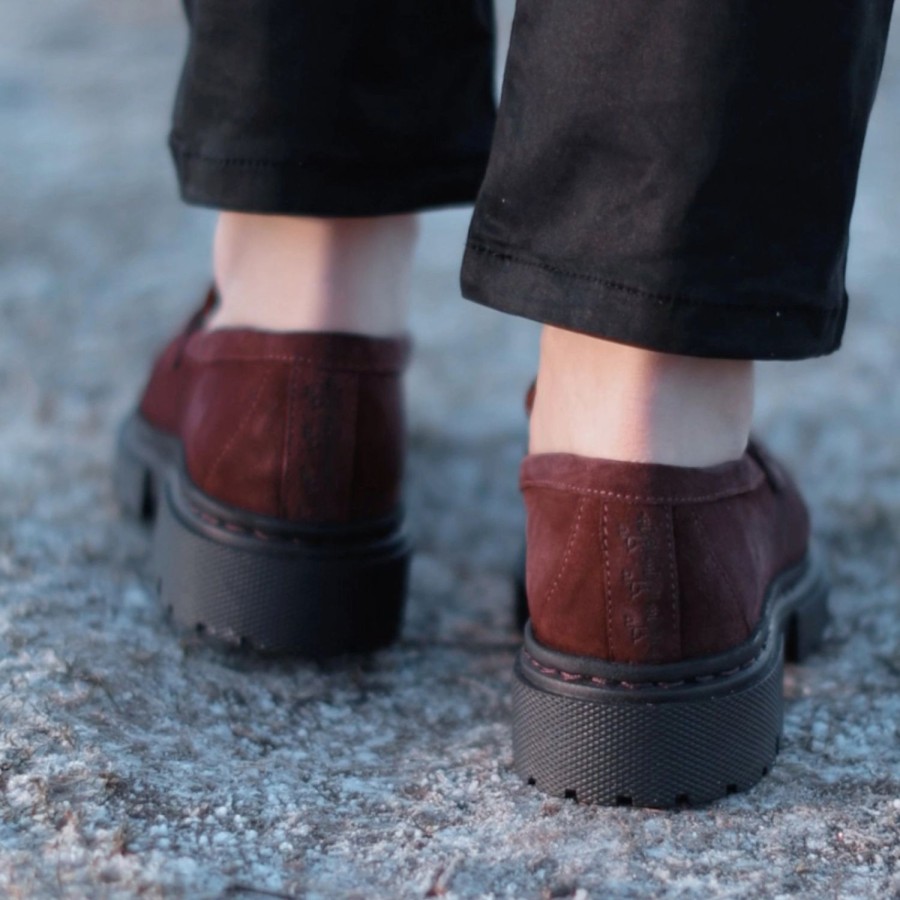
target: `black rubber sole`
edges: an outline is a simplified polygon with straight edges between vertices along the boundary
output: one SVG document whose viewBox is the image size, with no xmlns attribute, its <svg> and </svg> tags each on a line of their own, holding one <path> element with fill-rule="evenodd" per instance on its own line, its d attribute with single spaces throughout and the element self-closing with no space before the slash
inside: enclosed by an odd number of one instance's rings
<svg viewBox="0 0 900 900">
<path fill-rule="evenodd" d="M 819 647 L 827 618 L 827 582 L 821 565 L 813 555 L 775 581 L 770 592 L 762 628 L 748 644 L 718 658 L 669 666 L 615 666 L 543 649 L 526 628 L 526 642 L 515 665 L 513 743 L 516 772 L 546 793 L 588 803 L 662 808 L 704 804 L 751 787 L 769 772 L 778 752 L 783 720 L 783 660 L 799 661 Z"/>
<path fill-rule="evenodd" d="M 132 413 L 124 422 L 119 432 L 114 463 L 114 489 L 120 509 L 127 516 L 151 525 L 154 520 L 163 481 L 167 472 L 176 462 L 180 448 L 178 440 L 150 426 L 136 413 Z"/>
<path fill-rule="evenodd" d="M 283 523 L 224 507 L 191 488 L 180 467 L 180 441 L 150 426 L 135 412 L 123 424 L 118 437 L 114 469 L 114 488 L 122 513 L 154 527 L 152 567 L 158 583 L 161 600 L 177 624 L 222 643 L 250 648 L 263 653 L 321 658 L 347 653 L 368 652 L 390 644 L 399 635 L 407 590 L 410 549 L 399 515 L 379 523 L 333 528 L 291 528 Z"/>
<path fill-rule="evenodd" d="M 296 528 L 285 523 L 224 508 L 192 487 L 183 473 L 173 468 L 167 477 L 158 510 L 154 539 L 153 568 L 158 579 L 161 600 L 179 624 L 225 642 L 265 653 L 298 655 L 313 658 L 372 651 L 391 643 L 399 634 L 407 590 L 410 549 L 399 517 L 358 527 Z"/>
<path fill-rule="evenodd" d="M 528 621 L 529 616 L 526 583 L 526 545 L 524 539 L 512 572 L 513 588 L 513 611 L 516 627 L 520 629 L 524 629 Z"/>
</svg>

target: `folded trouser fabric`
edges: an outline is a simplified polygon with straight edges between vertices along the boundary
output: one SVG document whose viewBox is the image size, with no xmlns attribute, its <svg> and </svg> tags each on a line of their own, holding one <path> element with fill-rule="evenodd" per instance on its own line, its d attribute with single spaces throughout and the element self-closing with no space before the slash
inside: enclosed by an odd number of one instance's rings
<svg viewBox="0 0 900 900">
<path fill-rule="evenodd" d="M 845 272 L 849 226 L 864 135 L 882 64 L 893 0 L 801 0 L 787 5 L 723 0 L 519 0 L 495 131 L 492 95 L 493 27 L 489 0 L 293 0 L 261 0 L 249 11 L 236 0 L 187 0 L 192 36 L 170 138 L 184 197 L 190 202 L 243 211 L 327 216 L 392 214 L 477 199 L 462 272 L 465 296 L 509 313 L 660 351 L 702 356 L 791 359 L 829 353 L 839 346 L 846 315 Z"/>
<path fill-rule="evenodd" d="M 490 0 L 253 0 L 184 0 L 190 26 L 190 42 L 177 98 L 170 142 L 184 198 L 192 203 L 242 211 L 322 216 L 381 215 L 472 201 L 484 174 L 494 122 L 493 54 L 494 26 Z"/>
</svg>

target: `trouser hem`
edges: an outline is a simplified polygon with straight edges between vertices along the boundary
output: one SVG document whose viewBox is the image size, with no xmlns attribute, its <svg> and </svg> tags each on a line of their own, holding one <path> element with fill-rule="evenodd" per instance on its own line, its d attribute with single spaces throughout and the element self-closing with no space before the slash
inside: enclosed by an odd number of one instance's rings
<svg viewBox="0 0 900 900">
<path fill-rule="evenodd" d="M 778 296 L 777 290 L 758 297 L 743 295 L 738 288 L 730 292 L 731 299 L 710 301 L 628 285 L 603 277 L 568 270 L 559 265 L 472 238 L 467 243 L 461 278 L 464 297 L 497 310 L 608 340 L 672 354 L 713 358 L 794 360 L 829 354 L 839 348 L 846 317 L 846 293 L 839 307 L 824 308 Z"/>
<path fill-rule="evenodd" d="M 187 148 L 175 139 L 170 139 L 170 148 L 175 165 L 182 199 L 189 204 L 250 213 L 329 217 L 365 217 L 408 213 L 434 208 L 474 203 L 487 165 L 487 155 L 460 160 L 417 164 L 401 161 L 396 164 L 288 161 L 239 158 L 213 158 Z"/>
</svg>

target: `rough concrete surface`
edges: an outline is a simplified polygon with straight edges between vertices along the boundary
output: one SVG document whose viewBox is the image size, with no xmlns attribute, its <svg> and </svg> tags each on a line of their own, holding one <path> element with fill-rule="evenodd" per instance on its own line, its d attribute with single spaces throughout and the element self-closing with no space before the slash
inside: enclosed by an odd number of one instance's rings
<svg viewBox="0 0 900 900">
<path fill-rule="evenodd" d="M 900 41 L 894 40 L 872 129 L 854 227 L 851 318 L 844 351 L 825 361 L 761 367 L 759 430 L 801 473 L 834 574 L 833 619 L 823 654 L 788 672 L 785 742 L 775 771 L 750 793 L 689 812 L 594 809 L 540 796 L 512 774 L 509 735 L 511 665 L 516 645 L 508 575 L 522 523 L 515 480 L 525 437 L 520 397 L 533 371 L 536 327 L 461 302 L 455 280 L 467 212 L 454 210 L 428 217 L 415 287 L 418 356 L 411 380 L 411 463 L 407 493 L 418 547 L 407 626 L 400 646 L 373 657 L 331 664 L 267 663 L 221 653 L 172 633 L 146 579 L 147 536 L 116 516 L 108 467 L 116 424 L 132 403 L 154 349 L 185 315 L 207 279 L 211 215 L 179 205 L 164 145 L 168 109 L 184 38 L 177 0 L 4 0 L 0 6 L 0 808 L 0 897 L 600 898 L 605 897 L 900 897 L 900 619 L 900 391 L 900 255 Z"/>
</svg>

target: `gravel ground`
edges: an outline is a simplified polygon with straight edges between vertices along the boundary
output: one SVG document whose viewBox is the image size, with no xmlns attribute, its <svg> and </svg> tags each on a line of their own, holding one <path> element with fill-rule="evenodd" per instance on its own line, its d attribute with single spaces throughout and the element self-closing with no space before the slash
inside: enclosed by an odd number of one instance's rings
<svg viewBox="0 0 900 900">
<path fill-rule="evenodd" d="M 162 137 L 184 37 L 176 0 L 4 0 L 0 9 L 0 318 L 0 895 L 12 897 L 286 897 L 331 898 L 868 897 L 900 896 L 900 620 L 900 445 L 900 320 L 893 306 L 900 277 L 900 42 L 895 40 L 869 142 L 855 225 L 851 283 L 854 303 L 845 349 L 828 361 L 762 366 L 759 429 L 800 472 L 834 573 L 833 621 L 823 653 L 787 674 L 788 708 L 780 763 L 756 789 L 701 810 L 673 812 L 594 809 L 540 796 L 512 775 L 508 723 L 511 661 L 517 644 L 507 573 L 522 529 L 515 479 L 524 439 L 520 397 L 533 369 L 536 328 L 459 301 L 455 273 L 468 216 L 458 210 L 429 216 L 415 285 L 418 358 L 411 380 L 411 467 L 408 492 L 418 547 L 408 621 L 400 646 L 371 658 L 331 664 L 264 663 L 217 652 L 171 633 L 146 578 L 147 537 L 118 518 L 110 488 L 109 463 L 116 424 L 132 403 L 154 348 L 183 317 L 207 279 L 210 215 L 179 205 Z"/>
</svg>

